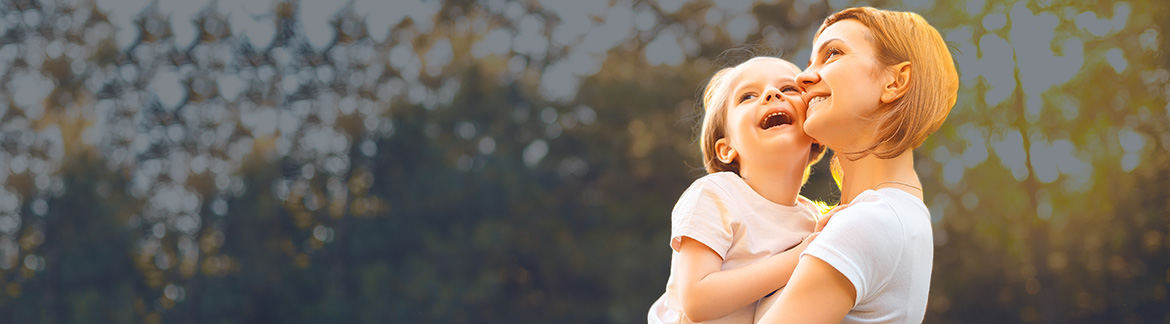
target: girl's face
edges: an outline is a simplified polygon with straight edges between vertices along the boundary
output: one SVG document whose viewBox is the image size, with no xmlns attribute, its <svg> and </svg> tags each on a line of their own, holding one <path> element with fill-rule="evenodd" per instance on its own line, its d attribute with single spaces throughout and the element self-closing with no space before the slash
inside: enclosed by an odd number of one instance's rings
<svg viewBox="0 0 1170 324">
<path fill-rule="evenodd" d="M 769 167 L 778 162 L 791 160 L 806 164 L 813 139 L 803 131 L 805 105 L 795 78 L 799 70 L 792 64 L 779 59 L 757 59 L 743 64 L 738 69 L 738 73 L 732 81 L 727 110 L 727 138 L 721 139 L 739 160 L 741 171 L 756 167 Z"/>
<path fill-rule="evenodd" d="M 893 78 L 892 74 L 881 71 L 875 55 L 875 48 L 867 38 L 868 28 L 856 20 L 846 19 L 835 23 L 824 29 L 814 42 L 814 48 L 808 69 L 795 78 L 805 92 L 802 97 L 807 104 L 807 117 L 804 130 L 819 142 L 837 151 L 854 152 L 864 149 L 866 144 L 871 143 L 876 126 L 873 116 L 881 101 L 883 85 Z"/>
</svg>

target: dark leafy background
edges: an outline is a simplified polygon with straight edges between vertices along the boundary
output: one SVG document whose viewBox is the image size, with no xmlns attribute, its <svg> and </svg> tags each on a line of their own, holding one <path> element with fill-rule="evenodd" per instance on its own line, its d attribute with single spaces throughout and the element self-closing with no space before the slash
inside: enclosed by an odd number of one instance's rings
<svg viewBox="0 0 1170 324">
<path fill-rule="evenodd" d="M 0 323 L 98 323 L 535 322 L 636 323 L 664 289 L 669 263 L 669 212 L 677 196 L 702 173 L 695 136 L 696 96 L 704 79 L 729 60 L 718 55 L 744 42 L 782 49 L 781 56 L 804 66 L 814 30 L 830 12 L 860 4 L 848 0 L 748 1 L 388 1 L 0 0 Z M 951 46 L 962 78 L 958 102 L 943 128 L 915 152 L 934 226 L 936 253 L 927 323 L 1066 322 L 1154 323 L 1170 321 L 1166 299 L 1170 272 L 1170 133 L 1166 6 L 1156 1 L 1081 2 L 988 0 L 967 2 L 879 1 L 868 5 L 919 12 L 940 30 Z M 839 199 L 822 162 L 803 193 L 831 203 Z"/>
</svg>

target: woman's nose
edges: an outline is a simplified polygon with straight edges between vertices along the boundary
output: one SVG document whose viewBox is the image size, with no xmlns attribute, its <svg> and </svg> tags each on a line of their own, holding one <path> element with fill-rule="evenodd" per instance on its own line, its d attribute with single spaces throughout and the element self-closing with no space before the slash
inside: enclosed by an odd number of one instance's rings
<svg viewBox="0 0 1170 324">
<path fill-rule="evenodd" d="M 796 83 L 800 86 L 802 91 L 807 91 L 808 87 L 819 82 L 819 75 L 816 70 L 809 69 L 800 73 L 796 77 Z"/>
</svg>

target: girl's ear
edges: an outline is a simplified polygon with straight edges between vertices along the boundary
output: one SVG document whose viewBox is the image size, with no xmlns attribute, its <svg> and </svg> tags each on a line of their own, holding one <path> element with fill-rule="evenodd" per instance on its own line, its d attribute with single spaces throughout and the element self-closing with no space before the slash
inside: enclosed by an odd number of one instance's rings
<svg viewBox="0 0 1170 324">
<path fill-rule="evenodd" d="M 897 100 L 902 97 L 908 92 L 910 85 L 910 79 L 912 71 L 911 62 L 907 61 L 895 65 L 891 67 L 893 74 L 891 80 L 884 85 L 880 99 L 882 103 L 890 103 Z"/>
<path fill-rule="evenodd" d="M 729 164 L 733 163 L 738 156 L 738 152 L 733 148 L 731 147 L 730 143 L 726 137 L 717 140 L 715 144 L 715 148 L 718 160 L 725 164 Z"/>
</svg>

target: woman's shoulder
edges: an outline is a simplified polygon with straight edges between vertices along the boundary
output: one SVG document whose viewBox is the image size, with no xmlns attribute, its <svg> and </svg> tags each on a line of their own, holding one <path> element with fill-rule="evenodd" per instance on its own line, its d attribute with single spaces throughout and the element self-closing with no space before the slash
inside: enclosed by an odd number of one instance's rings
<svg viewBox="0 0 1170 324">
<path fill-rule="evenodd" d="M 913 225 L 924 221 L 929 223 L 929 213 L 924 204 L 914 196 L 897 189 L 883 189 L 879 190 L 867 190 L 854 198 L 847 207 L 837 211 L 830 223 L 838 222 L 845 227 L 851 227 L 859 229 L 878 229 L 893 232 L 905 232 L 907 226 L 918 227 Z"/>
<path fill-rule="evenodd" d="M 867 190 L 857 197 L 865 196 L 863 206 L 868 206 L 871 212 L 881 212 L 886 213 L 901 220 L 908 219 L 914 220 L 920 218 L 929 219 L 929 211 L 922 200 L 915 196 L 905 191 L 894 188 L 883 188 L 876 190 Z"/>
<path fill-rule="evenodd" d="M 922 201 L 916 197 L 902 190 L 893 188 L 884 188 L 876 190 L 866 190 L 856 196 L 850 203 L 848 209 L 854 209 L 858 211 L 864 210 L 870 212 L 889 212 L 893 213 L 902 212 L 915 212 L 920 211 L 925 212 L 926 208 Z"/>
<path fill-rule="evenodd" d="M 882 213 L 892 211 L 887 197 L 879 194 L 873 190 L 866 190 L 859 194 L 850 201 L 847 207 L 839 211 L 838 214 L 850 215 L 855 214 L 865 214 Z"/>
<path fill-rule="evenodd" d="M 872 190 L 867 190 L 854 198 L 846 207 L 841 209 L 836 212 L 829 224 L 838 223 L 838 227 L 854 228 L 859 230 L 874 229 L 885 229 L 892 230 L 899 227 L 900 222 L 897 216 L 897 212 L 886 198 L 880 195 L 873 194 Z"/>
</svg>

